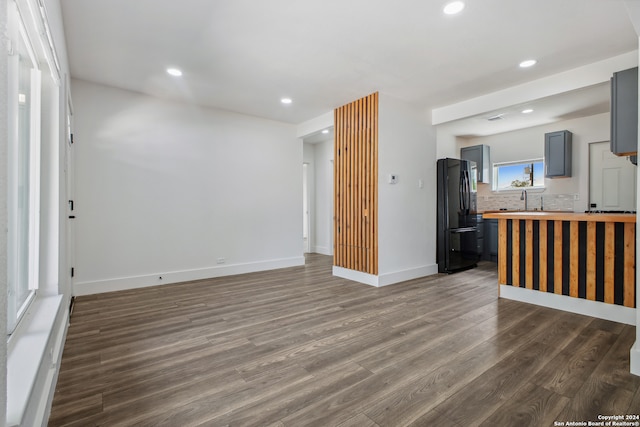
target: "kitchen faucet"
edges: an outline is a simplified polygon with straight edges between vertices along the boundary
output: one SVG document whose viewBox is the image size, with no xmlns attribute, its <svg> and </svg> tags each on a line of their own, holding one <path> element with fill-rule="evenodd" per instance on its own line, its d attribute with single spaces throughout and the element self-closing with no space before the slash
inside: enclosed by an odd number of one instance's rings
<svg viewBox="0 0 640 427">
<path fill-rule="evenodd" d="M 521 195 L 520 200 L 524 200 L 525 207 L 524 208 L 525 211 L 528 210 L 528 204 L 527 191 L 523 189 Z"/>
</svg>

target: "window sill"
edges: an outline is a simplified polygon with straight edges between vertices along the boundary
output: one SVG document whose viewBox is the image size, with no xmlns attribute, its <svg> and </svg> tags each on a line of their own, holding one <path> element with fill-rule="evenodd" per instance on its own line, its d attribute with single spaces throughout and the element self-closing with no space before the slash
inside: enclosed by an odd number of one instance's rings
<svg viewBox="0 0 640 427">
<path fill-rule="evenodd" d="M 62 303 L 62 295 L 45 297 L 37 296 L 8 342 L 7 369 L 7 426 L 13 426 L 22 425 L 28 407 L 34 402 L 34 398 L 39 398 L 38 412 L 44 412 L 45 408 L 42 403 L 43 392 L 49 398 L 46 388 L 50 380 L 46 374 L 43 380 L 42 369 L 48 375 L 51 368 L 55 368 L 62 349 L 62 343 L 52 343 Z"/>
</svg>

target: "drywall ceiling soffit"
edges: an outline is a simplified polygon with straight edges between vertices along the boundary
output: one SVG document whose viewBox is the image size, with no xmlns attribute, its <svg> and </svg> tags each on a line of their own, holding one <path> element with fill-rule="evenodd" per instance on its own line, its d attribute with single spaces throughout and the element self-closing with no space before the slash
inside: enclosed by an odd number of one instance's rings
<svg viewBox="0 0 640 427">
<path fill-rule="evenodd" d="M 454 136 L 470 138 L 490 135 L 567 120 L 607 113 L 610 111 L 610 84 L 607 82 L 535 100 L 490 111 L 470 117 L 453 121 L 442 125 Z M 526 110 L 534 110 L 529 113 L 522 113 Z"/>
<path fill-rule="evenodd" d="M 348 2 L 333 0 L 212 1 L 206 0 L 111 0 L 107 1 L 61 0 L 72 77 L 161 97 L 297 124 L 376 91 L 401 99 L 423 110 L 451 104 L 635 50 L 639 42 L 623 0 L 499 0 L 467 1 L 467 8 L 459 16 L 446 16 L 441 13 L 442 2 L 407 0 L 392 2 L 381 0 L 353 0 Z M 527 58 L 538 58 L 537 66 L 526 70 L 519 69 L 516 64 Z M 177 80 L 164 72 L 168 66 L 179 66 L 185 74 Z M 292 97 L 293 104 L 286 106 L 279 104 L 282 96 Z"/>
</svg>

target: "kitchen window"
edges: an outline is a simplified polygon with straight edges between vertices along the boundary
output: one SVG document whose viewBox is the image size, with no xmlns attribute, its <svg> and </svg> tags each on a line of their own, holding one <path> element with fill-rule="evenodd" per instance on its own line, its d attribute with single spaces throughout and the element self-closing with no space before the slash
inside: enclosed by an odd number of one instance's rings
<svg viewBox="0 0 640 427">
<path fill-rule="evenodd" d="M 493 182 L 493 191 L 502 191 L 526 189 L 537 188 L 544 188 L 544 163 L 543 159 L 536 159 L 532 160 L 514 162 L 494 163 L 493 168 L 494 177 Z"/>
<path fill-rule="evenodd" d="M 8 59 L 8 115 L 9 119 L 8 152 L 8 305 L 7 333 L 12 333 L 34 297 L 39 281 L 38 267 L 39 263 L 40 137 L 40 72 L 34 51 L 16 4 L 12 2 L 9 6 L 8 30 L 11 48 Z"/>
</svg>

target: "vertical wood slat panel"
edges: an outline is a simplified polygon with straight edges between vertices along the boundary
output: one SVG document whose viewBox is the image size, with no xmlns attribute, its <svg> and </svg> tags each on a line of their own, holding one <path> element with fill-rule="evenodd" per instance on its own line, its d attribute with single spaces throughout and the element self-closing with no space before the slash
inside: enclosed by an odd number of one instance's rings
<svg viewBox="0 0 640 427">
<path fill-rule="evenodd" d="M 526 220 L 526 229 L 525 227 L 526 235 L 526 248 L 525 269 L 526 267 L 525 276 L 525 287 L 528 289 L 533 289 L 533 224 L 533 220 Z"/>
<path fill-rule="evenodd" d="M 355 103 L 350 105 L 349 124 L 349 135 L 348 164 L 347 168 L 349 177 L 348 180 L 348 192 L 347 196 L 348 204 L 347 216 L 348 220 L 348 235 L 347 240 L 348 252 L 348 265 L 350 269 L 357 269 L 353 243 L 353 233 L 354 219 L 353 207 L 354 201 L 353 192 L 353 188 L 355 177 L 353 165 L 353 155 L 356 149 L 355 130 L 357 125 L 356 121 L 356 107 Z"/>
<path fill-rule="evenodd" d="M 341 252 L 342 248 L 339 237 L 341 217 L 341 209 L 340 200 L 342 199 L 341 194 L 341 169 L 340 171 L 341 162 L 339 162 L 340 154 L 340 146 L 341 142 L 337 136 L 344 134 L 341 127 L 344 122 L 341 117 L 342 110 L 336 109 L 334 112 L 334 161 L 333 165 L 334 185 L 334 227 L 333 231 L 334 235 L 334 239 L 333 243 L 334 249 L 334 256 L 333 265 L 342 265 Z"/>
<path fill-rule="evenodd" d="M 513 220 L 512 223 L 512 282 L 513 286 L 520 287 L 520 220 Z"/>
<path fill-rule="evenodd" d="M 587 249 L 586 270 L 587 268 L 586 277 L 586 300 L 596 301 L 596 222 L 587 222 Z"/>
<path fill-rule="evenodd" d="M 335 141 L 335 147 L 336 151 L 334 159 L 334 170 L 337 172 L 334 178 L 337 192 L 334 195 L 334 209 L 338 218 L 336 222 L 334 237 L 334 244 L 337 250 L 338 257 L 333 260 L 338 265 L 344 265 L 344 249 L 342 237 L 344 232 L 344 214 L 343 209 L 344 191 L 343 187 L 344 173 L 343 168 L 344 142 L 345 128 L 346 121 L 344 115 L 346 110 L 336 110 L 339 122 L 335 124 L 336 128 L 334 137 Z"/>
<path fill-rule="evenodd" d="M 363 234 L 363 254 L 366 271 L 371 271 L 371 261 L 369 257 L 369 249 L 372 243 L 371 232 L 371 204 L 370 182 L 363 182 L 363 202 L 363 219 L 364 223 Z M 372 139 L 371 130 L 372 125 L 370 115 L 372 99 L 367 97 L 365 104 L 364 116 L 365 122 L 363 132 L 363 144 L 362 161 L 364 169 L 363 172 L 365 176 L 370 176 L 371 165 L 370 152 Z"/>
<path fill-rule="evenodd" d="M 371 274 L 377 275 L 377 184 L 377 137 L 378 93 L 367 96 L 335 110 L 334 181 L 334 265 Z"/>
<path fill-rule="evenodd" d="M 579 223 L 576 221 L 570 221 L 570 243 L 569 247 L 570 251 L 570 258 L 569 273 L 570 277 L 569 290 L 569 296 L 577 298 L 579 293 L 578 287 L 579 261 Z"/>
<path fill-rule="evenodd" d="M 498 259 L 499 275 L 498 279 L 499 285 L 503 284 L 507 284 L 507 219 L 500 219 L 498 222 Z"/>
<path fill-rule="evenodd" d="M 562 220 L 555 220 L 554 223 L 554 294 L 562 294 L 562 286 L 563 278 L 562 271 L 563 267 L 562 252 L 562 244 L 563 246 L 562 237 Z"/>
<path fill-rule="evenodd" d="M 614 292 L 615 270 L 615 223 L 611 222 L 607 222 L 605 225 L 605 239 L 604 270 L 604 283 L 605 287 L 604 292 L 604 302 L 612 304 L 614 303 Z"/>
<path fill-rule="evenodd" d="M 624 230 L 624 283 L 623 281 L 624 295 L 623 304 L 627 307 L 635 307 L 635 255 L 636 257 L 635 250 L 635 223 L 625 223 Z"/>
<path fill-rule="evenodd" d="M 376 272 L 372 274 L 378 274 L 378 241 L 377 237 L 378 225 L 378 176 L 378 129 L 379 107 L 378 93 L 374 93 L 375 100 L 373 105 L 374 109 L 372 116 L 374 125 L 373 128 L 373 145 L 372 145 L 374 153 L 372 164 L 374 171 L 371 176 L 373 188 L 374 188 L 373 195 L 375 221 L 372 226 L 373 227 L 372 231 L 374 238 L 372 243 L 373 249 L 371 256 L 373 262 L 373 266 L 372 270 Z"/>
<path fill-rule="evenodd" d="M 366 185 L 368 180 L 367 175 L 368 171 L 367 166 L 367 147 L 369 120 L 368 122 L 369 99 L 365 98 L 359 100 L 360 108 L 359 119 L 360 123 L 359 132 L 359 138 L 360 144 L 358 152 L 358 166 L 360 176 L 365 177 L 359 182 L 358 191 L 358 203 L 360 208 L 358 213 L 360 220 L 358 226 L 358 236 L 359 254 L 361 261 L 361 271 L 370 271 L 370 264 L 367 253 L 368 225 L 368 219 L 366 213 L 365 197 Z"/>
<path fill-rule="evenodd" d="M 547 240 L 547 231 L 548 233 L 547 221 L 541 220 L 539 223 L 539 289 L 543 292 L 547 292 L 548 285 L 547 268 L 547 259 L 548 255 Z"/>
<path fill-rule="evenodd" d="M 354 143 L 351 152 L 351 172 L 353 177 L 353 181 L 351 185 L 351 203 L 352 209 L 351 216 L 352 220 L 351 227 L 351 246 L 353 249 L 353 269 L 357 271 L 366 271 L 362 269 L 362 252 L 358 243 L 358 236 L 359 226 L 362 218 L 358 218 L 359 206 L 358 192 L 359 182 L 362 178 L 360 174 L 360 164 L 358 161 L 358 155 L 361 149 L 362 119 L 362 99 L 355 101 L 354 110 L 354 118 L 355 124 L 353 132 Z"/>
</svg>

